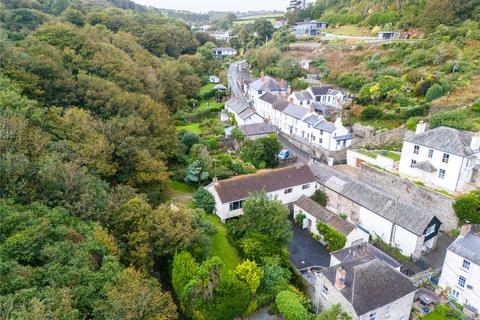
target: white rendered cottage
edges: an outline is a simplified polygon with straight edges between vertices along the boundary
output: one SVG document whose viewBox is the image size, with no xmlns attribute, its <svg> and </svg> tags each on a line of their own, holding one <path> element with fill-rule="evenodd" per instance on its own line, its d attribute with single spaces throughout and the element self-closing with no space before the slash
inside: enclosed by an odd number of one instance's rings
<svg viewBox="0 0 480 320">
<path fill-rule="evenodd" d="M 245 199 L 247 199 L 250 193 L 255 192 L 265 191 L 269 198 L 281 201 L 284 205 L 290 205 L 304 195 L 309 196 L 313 195 L 316 189 L 316 177 L 307 165 L 296 165 L 277 169 L 259 171 L 258 173 L 241 176 L 219 181 L 215 181 L 210 184 L 206 188 L 214 197 L 216 203 L 215 208 L 215 213 L 223 221 L 243 214 L 242 204 Z"/>
<path fill-rule="evenodd" d="M 303 229 L 308 229 L 313 234 L 320 235 L 316 225 L 319 223 L 323 223 L 343 234 L 347 239 L 345 247 L 348 247 L 355 243 L 359 243 L 368 242 L 369 238 L 369 233 L 358 227 L 335 214 L 306 196 L 303 196 L 294 203 L 293 212 L 295 218 L 300 214 L 306 215 L 302 223 Z"/>
<path fill-rule="evenodd" d="M 256 99 L 267 92 L 275 94 L 286 95 L 288 91 L 288 87 L 286 81 L 282 80 L 277 81 L 277 80 L 269 76 L 265 76 L 262 71 L 261 77 L 258 79 L 248 84 L 248 88 L 247 93 L 248 97 L 256 104 Z"/>
<path fill-rule="evenodd" d="M 232 98 L 225 103 L 225 108 L 227 112 L 233 114 L 238 125 L 244 125 L 258 123 L 263 123 L 264 119 L 252 108 L 245 102 L 238 98 Z"/>
<path fill-rule="evenodd" d="M 452 299 L 465 306 L 466 310 L 472 313 L 479 313 L 480 307 L 480 225 L 464 225 L 461 229 L 459 237 L 448 247 L 443 266 L 441 276 L 439 282 L 439 286 L 445 289 L 449 289 L 449 297 Z"/>
<path fill-rule="evenodd" d="M 344 128 L 341 118 L 338 117 L 334 123 L 329 122 L 324 119 L 312 126 L 311 135 L 311 140 L 314 145 L 318 145 L 325 149 L 332 151 L 338 151 L 343 150 L 347 148 L 351 145 L 353 136 L 345 126 Z"/>
<path fill-rule="evenodd" d="M 420 122 L 417 126 L 416 134 L 411 137 L 404 139 L 399 169 L 400 174 L 422 182 L 428 185 L 445 189 L 454 192 L 461 192 L 473 186 L 472 181 L 474 177 L 474 170 L 476 163 L 480 157 L 480 138 L 479 134 L 455 129 L 447 127 L 440 127 L 426 131 L 426 123 Z"/>
</svg>

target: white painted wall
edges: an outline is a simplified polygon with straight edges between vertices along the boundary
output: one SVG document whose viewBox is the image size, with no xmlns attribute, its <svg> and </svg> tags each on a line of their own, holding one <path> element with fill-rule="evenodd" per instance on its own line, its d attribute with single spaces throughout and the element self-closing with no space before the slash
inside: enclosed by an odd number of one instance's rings
<svg viewBox="0 0 480 320">
<path fill-rule="evenodd" d="M 463 265 L 464 258 L 448 250 L 444 262 L 441 276 L 439 282 L 439 286 L 445 289 L 450 288 L 450 296 L 453 297 L 452 293 L 454 289 L 458 294 L 458 298 L 454 297 L 460 304 L 468 304 L 480 311 L 480 266 L 471 262 L 470 269 L 467 270 L 462 267 Z M 466 280 L 466 284 L 464 288 L 458 285 L 459 276 L 463 276 Z M 471 285 L 472 289 L 467 288 Z"/>
<path fill-rule="evenodd" d="M 347 164 L 354 167 L 357 167 L 357 160 L 359 160 L 367 162 L 373 164 L 382 168 L 386 170 L 390 170 L 393 169 L 394 164 L 394 160 L 378 154 L 376 158 L 373 158 L 354 150 L 347 150 Z"/>
<path fill-rule="evenodd" d="M 307 189 L 303 189 L 304 185 L 292 186 L 292 193 L 285 194 L 285 189 L 278 190 L 271 192 L 267 192 L 267 197 L 273 200 L 280 200 L 284 205 L 289 204 L 297 201 L 300 197 L 304 195 L 308 197 L 312 196 L 316 189 L 317 189 L 317 185 L 315 181 L 308 183 Z M 215 213 L 223 222 L 227 219 L 235 217 L 243 214 L 243 209 L 238 209 L 230 212 L 230 203 L 222 203 L 212 183 L 205 188 L 214 196 L 214 198 L 216 203 L 215 208 Z M 240 200 L 245 200 L 243 199 L 237 199 Z"/>
<path fill-rule="evenodd" d="M 390 240 L 391 231 L 393 223 L 388 220 L 363 207 L 360 207 L 359 214 L 359 225 L 366 230 L 371 234 L 374 234 L 380 237 L 389 244 Z"/>
<path fill-rule="evenodd" d="M 423 238 L 416 235 L 407 230 L 400 226 L 395 225 L 393 245 L 397 246 L 401 250 L 403 254 L 408 256 L 413 255 L 418 258 L 422 251 L 416 253 L 417 244 L 419 241 L 423 241 Z"/>
<path fill-rule="evenodd" d="M 450 153 L 448 163 L 442 162 L 444 152 L 439 150 L 433 149 L 433 153 L 432 158 L 428 158 L 429 148 L 420 145 L 418 154 L 414 154 L 414 148 L 415 144 L 404 140 L 399 170 L 399 173 L 412 179 L 421 181 L 428 185 L 445 189 L 453 192 L 458 191 L 462 191 L 466 183 L 470 181 L 472 176 L 473 168 L 468 168 L 467 165 L 468 162 L 466 158 L 451 154 Z M 437 171 L 430 173 L 415 168 L 411 168 L 411 161 L 416 159 L 417 163 L 429 160 L 437 170 Z M 443 179 L 439 177 L 439 169 L 444 169 L 446 173 Z"/>
</svg>

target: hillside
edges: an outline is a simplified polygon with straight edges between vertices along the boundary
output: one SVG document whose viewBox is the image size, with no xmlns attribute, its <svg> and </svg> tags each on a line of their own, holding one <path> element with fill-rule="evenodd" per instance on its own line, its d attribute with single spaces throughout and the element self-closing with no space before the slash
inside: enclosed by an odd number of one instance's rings
<svg viewBox="0 0 480 320">
<path fill-rule="evenodd" d="M 476 1 L 431 1 L 426 3 L 417 1 L 319 1 L 305 10 L 296 10 L 288 14 L 290 20 L 305 16 L 330 22 L 327 32 L 339 35 L 354 36 L 348 39 L 331 39 L 319 37 L 305 40 L 322 43 L 316 50 L 294 48 L 288 53 L 295 57 L 315 60 L 315 71 L 322 73 L 325 81 L 341 86 L 355 93 L 358 98 L 351 109 L 351 122 L 359 121 L 379 127 L 395 127 L 406 122 L 413 117 L 424 117 L 473 104 L 479 98 L 480 64 L 480 26 L 478 18 L 480 11 L 480 3 Z M 411 39 L 379 43 L 355 37 L 360 36 L 375 37 L 381 30 L 406 32 Z M 457 122 L 456 127 L 462 128 L 462 124 Z M 412 119 L 410 126 L 416 121 Z"/>
</svg>

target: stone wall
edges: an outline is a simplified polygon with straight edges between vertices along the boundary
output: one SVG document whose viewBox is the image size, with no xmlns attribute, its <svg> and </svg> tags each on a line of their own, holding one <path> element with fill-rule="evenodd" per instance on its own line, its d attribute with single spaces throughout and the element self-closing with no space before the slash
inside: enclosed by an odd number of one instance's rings
<svg viewBox="0 0 480 320">
<path fill-rule="evenodd" d="M 342 164 L 346 164 L 346 150 L 338 151 L 330 151 L 323 148 L 318 147 L 314 147 L 292 136 L 286 134 L 282 132 L 280 132 L 277 134 L 299 149 L 307 153 L 311 158 L 315 158 L 318 161 L 323 163 L 328 164 L 328 158 L 334 158 L 334 165 Z"/>
<path fill-rule="evenodd" d="M 455 199 L 448 196 L 428 188 L 419 186 L 408 180 L 388 172 L 370 166 L 366 164 L 362 164 L 359 171 L 361 179 L 372 184 L 381 189 L 388 190 L 388 192 L 398 197 L 404 201 L 420 207 L 424 208 L 429 212 L 437 217 L 442 223 L 441 230 L 447 232 L 455 229 L 458 225 L 458 219 L 454 212 L 452 205 Z"/>
<path fill-rule="evenodd" d="M 401 146 L 402 143 L 405 136 L 413 133 L 402 127 L 386 131 L 376 131 L 371 127 L 367 126 L 363 126 L 360 124 L 355 124 L 352 128 L 352 132 L 354 136 L 352 143 L 352 148 L 377 147 L 388 145 L 396 145 Z"/>
</svg>

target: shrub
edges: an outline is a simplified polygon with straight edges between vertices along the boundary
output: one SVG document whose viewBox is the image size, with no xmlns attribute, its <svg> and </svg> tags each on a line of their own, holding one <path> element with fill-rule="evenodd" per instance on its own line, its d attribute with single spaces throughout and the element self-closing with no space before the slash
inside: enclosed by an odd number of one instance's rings
<svg viewBox="0 0 480 320">
<path fill-rule="evenodd" d="M 371 26 L 382 26 L 389 23 L 394 24 L 398 19 L 396 13 L 392 12 L 374 12 L 369 16 L 367 20 L 367 24 Z"/>
<path fill-rule="evenodd" d="M 379 119 L 383 116 L 383 112 L 380 108 L 372 106 L 368 106 L 361 112 L 360 116 L 361 120 L 366 120 Z"/>
<path fill-rule="evenodd" d="M 209 213 L 213 213 L 215 208 L 215 200 L 212 194 L 203 187 L 199 187 L 193 196 L 193 200 L 194 204 L 197 208 L 203 209 L 205 212 Z"/>
<path fill-rule="evenodd" d="M 335 229 L 321 222 L 317 224 L 317 228 L 319 232 L 323 237 L 327 245 L 329 251 L 336 251 L 342 249 L 345 245 L 347 240 L 345 235 L 344 235 Z"/>
<path fill-rule="evenodd" d="M 188 282 L 193 278 L 199 266 L 189 252 L 183 251 L 175 254 L 172 265 L 172 285 L 175 293 L 180 300 L 182 298 L 183 290 Z"/>
<path fill-rule="evenodd" d="M 432 101 L 444 95 L 444 91 L 442 86 L 438 84 L 435 84 L 429 88 L 426 93 L 425 97 L 428 101 Z"/>
<path fill-rule="evenodd" d="M 344 73 L 339 76 L 338 77 L 336 81 L 338 85 L 344 87 L 353 91 L 359 91 L 366 82 L 367 81 L 366 77 L 363 74 L 355 72 L 353 73 Z"/>
<path fill-rule="evenodd" d="M 320 190 L 316 190 L 314 194 L 311 197 L 312 200 L 325 207 L 327 205 L 328 201 L 328 197 L 326 193 Z"/>
<path fill-rule="evenodd" d="M 302 303 L 301 297 L 295 293 L 290 291 L 281 291 L 277 296 L 275 301 L 278 309 L 280 313 L 284 316 L 285 320 L 309 320 L 310 316 L 308 312 L 305 308 Z"/>
<path fill-rule="evenodd" d="M 255 294 L 260 284 L 260 282 L 263 276 L 263 271 L 259 268 L 255 262 L 247 259 L 237 266 L 235 270 L 235 273 L 240 280 L 245 282 L 249 287 L 252 294 Z"/>
<path fill-rule="evenodd" d="M 302 224 L 304 219 L 306 218 L 305 214 L 301 213 L 298 213 L 295 218 L 295 223 L 299 224 L 300 225 Z"/>
<path fill-rule="evenodd" d="M 471 223 L 480 223 L 480 191 L 475 191 L 477 192 L 472 192 L 461 196 L 457 198 L 453 205 L 454 210 L 458 218 L 463 222 L 468 221 Z"/>
</svg>

